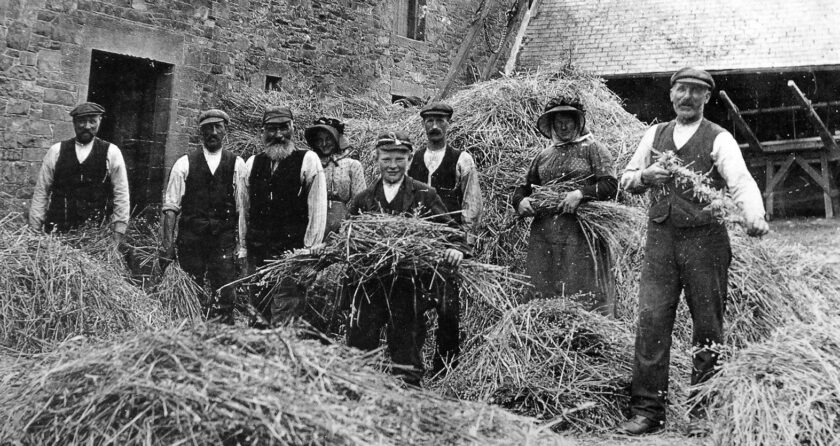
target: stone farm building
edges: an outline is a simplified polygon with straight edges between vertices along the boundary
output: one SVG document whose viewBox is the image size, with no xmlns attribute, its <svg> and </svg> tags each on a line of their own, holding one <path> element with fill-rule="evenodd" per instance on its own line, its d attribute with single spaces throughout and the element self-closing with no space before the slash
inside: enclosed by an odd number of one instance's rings
<svg viewBox="0 0 840 446">
<path fill-rule="evenodd" d="M 87 99 L 101 103 L 108 111 L 99 135 L 121 147 L 129 169 L 133 207 L 159 203 L 166 171 L 182 153 L 198 144 L 196 117 L 201 109 L 217 104 L 219 91 L 240 84 L 261 88 L 281 88 L 292 93 L 357 95 L 362 94 L 387 100 L 410 96 L 432 97 L 446 75 L 468 28 L 473 28 L 477 10 L 484 8 L 485 0 L 0 0 L 0 34 L 3 38 L 0 73 L 0 190 L 22 199 L 30 196 L 42 157 L 51 143 L 74 136 L 68 110 Z M 487 8 L 479 34 L 455 83 L 472 82 L 499 46 L 508 0 Z"/>
<path fill-rule="evenodd" d="M 706 117 L 734 131 L 774 214 L 827 215 L 837 212 L 838 150 L 828 144 L 840 131 L 840 2 L 833 0 L 704 0 L 534 0 L 528 25 L 518 57 L 518 68 L 530 68 L 552 63 L 568 63 L 605 77 L 609 87 L 625 100 L 625 107 L 645 122 L 672 120 L 673 111 L 668 100 L 669 75 L 686 64 L 705 68 L 715 76 L 719 89 L 726 92 L 746 125 L 741 125 L 716 91 L 707 109 Z M 812 105 L 827 130 L 822 132 L 787 81 L 793 81 Z"/>
</svg>

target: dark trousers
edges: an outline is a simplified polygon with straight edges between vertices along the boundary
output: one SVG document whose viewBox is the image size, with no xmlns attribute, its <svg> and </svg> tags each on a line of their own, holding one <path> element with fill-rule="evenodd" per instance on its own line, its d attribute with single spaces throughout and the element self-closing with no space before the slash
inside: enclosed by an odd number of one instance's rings
<svg viewBox="0 0 840 446">
<path fill-rule="evenodd" d="M 435 306 L 437 314 L 437 328 L 435 333 L 436 341 L 436 349 L 433 361 L 433 372 L 437 373 L 445 369 L 447 363 L 453 368 L 457 365 L 457 358 L 460 352 L 460 300 L 459 285 L 456 281 L 447 279 L 440 286 L 436 287 Z"/>
<path fill-rule="evenodd" d="M 372 350 L 379 347 L 381 329 L 387 325 L 386 334 L 389 354 L 394 365 L 393 373 L 400 376 L 406 383 L 417 386 L 421 383 L 424 372 L 422 349 L 426 334 L 425 312 L 429 307 L 428 302 L 422 298 L 422 290 L 416 289 L 411 279 L 390 277 L 365 284 L 353 298 L 353 308 L 348 329 L 348 345 L 363 350 Z"/>
<path fill-rule="evenodd" d="M 217 237 L 202 239 L 192 239 L 188 242 L 178 239 L 178 260 L 181 268 L 199 284 L 204 284 L 206 279 L 210 284 L 213 290 L 211 301 L 205 304 L 204 314 L 211 317 L 216 315 L 225 316 L 231 315 L 235 305 L 235 286 L 227 285 L 236 280 L 235 245 L 234 235 L 227 236 L 221 235 Z"/>
<path fill-rule="evenodd" d="M 694 228 L 674 228 L 668 219 L 662 224 L 650 222 L 648 226 L 644 265 L 642 269 L 639 299 L 640 311 L 635 343 L 635 354 L 630 404 L 632 413 L 664 422 L 667 399 L 670 352 L 674 324 L 681 291 L 683 292 L 692 318 L 693 328 L 692 344 L 695 349 L 723 342 L 723 319 L 731 255 L 728 235 L 724 225 L 715 224 Z M 717 361 L 717 354 L 701 350 L 693 356 L 692 385 L 710 378 Z"/>
<path fill-rule="evenodd" d="M 263 284 L 255 284 L 250 286 L 250 296 L 252 305 L 259 311 L 267 322 L 274 324 L 280 323 L 301 315 L 303 311 L 305 302 L 304 298 L 305 292 L 291 280 L 287 284 L 285 281 Z M 248 245 L 248 262 L 251 274 L 257 269 L 263 266 L 269 261 L 281 257 L 285 251 L 284 247 L 269 245 Z"/>
</svg>

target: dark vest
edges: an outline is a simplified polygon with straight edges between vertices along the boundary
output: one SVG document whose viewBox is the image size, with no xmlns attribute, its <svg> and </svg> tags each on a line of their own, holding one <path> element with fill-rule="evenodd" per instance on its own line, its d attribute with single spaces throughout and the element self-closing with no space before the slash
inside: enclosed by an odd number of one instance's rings
<svg viewBox="0 0 840 446">
<path fill-rule="evenodd" d="M 109 143 L 98 138 L 94 138 L 92 150 L 84 162 L 79 163 L 75 150 L 75 139 L 63 141 L 60 145 L 59 156 L 55 166 L 53 183 L 50 189 L 50 199 L 45 224 L 47 231 L 55 230 L 62 232 L 76 228 L 89 220 L 99 222 L 111 215 L 112 187 L 107 162 Z"/>
<path fill-rule="evenodd" d="M 463 195 L 457 185 L 457 164 L 462 151 L 446 147 L 444 156 L 441 161 L 440 165 L 432 175 L 430 185 L 440 197 L 449 212 L 458 212 L 450 215 L 456 222 L 461 223 L 462 217 L 460 212 L 463 208 Z M 429 172 L 424 161 L 424 156 L 427 148 L 423 148 L 415 154 L 408 172 L 408 176 L 424 183 L 429 179 Z"/>
<path fill-rule="evenodd" d="M 188 154 L 189 170 L 185 185 L 185 190 L 181 205 L 180 231 L 179 236 L 182 242 L 202 242 L 210 238 L 215 242 L 227 244 L 236 233 L 238 226 L 238 215 L 233 181 L 236 161 L 236 156 L 227 150 L 222 150 L 221 159 L 215 173 L 211 173 L 203 153 L 203 149 L 198 149 Z"/>
<path fill-rule="evenodd" d="M 270 245 L 272 248 L 284 250 L 302 248 L 308 224 L 308 192 L 301 178 L 301 170 L 307 150 L 294 150 L 290 155 L 279 161 L 276 169 L 272 172 L 271 167 L 271 160 L 266 154 L 262 153 L 255 156 L 249 180 L 250 194 L 249 225 L 247 241 L 249 247 Z"/>
<path fill-rule="evenodd" d="M 673 141 L 675 121 L 659 125 L 656 130 L 653 148 L 659 152 L 670 151 L 675 152 L 684 165 L 695 172 L 708 173 L 712 186 L 718 189 L 724 188 L 726 184 L 718 172 L 711 155 L 715 138 L 725 130 L 719 126 L 707 120 L 703 119 L 698 129 L 678 152 Z M 716 219 L 711 212 L 703 209 L 709 204 L 695 198 L 690 186 L 678 185 L 674 182 L 668 182 L 661 192 L 655 192 L 651 194 L 651 204 L 649 212 L 650 219 L 660 224 L 670 218 L 674 227 L 695 227 L 716 223 Z"/>
</svg>

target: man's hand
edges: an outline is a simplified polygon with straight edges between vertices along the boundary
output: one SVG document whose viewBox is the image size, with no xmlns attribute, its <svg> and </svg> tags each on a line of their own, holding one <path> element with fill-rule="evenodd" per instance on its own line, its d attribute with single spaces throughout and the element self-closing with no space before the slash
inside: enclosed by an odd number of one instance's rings
<svg viewBox="0 0 840 446">
<path fill-rule="evenodd" d="M 454 267 L 458 266 L 463 259 L 464 255 L 461 251 L 454 249 L 450 248 L 445 251 L 444 256 L 444 262 L 448 265 Z"/>
<path fill-rule="evenodd" d="M 530 216 L 534 215 L 534 211 L 532 207 L 530 198 L 526 197 L 521 200 L 517 208 L 517 211 L 520 216 Z"/>
<path fill-rule="evenodd" d="M 642 171 L 641 178 L 643 183 L 647 186 L 658 186 L 669 182 L 673 180 L 673 176 L 669 171 L 655 163 Z"/>
<path fill-rule="evenodd" d="M 166 243 L 159 248 L 158 259 L 159 264 L 163 270 L 165 270 L 174 259 L 175 255 L 175 245 L 170 243 L 167 247 Z"/>
<path fill-rule="evenodd" d="M 116 231 L 112 231 L 112 239 L 115 245 L 119 247 L 123 244 L 125 238 L 125 234 Z"/>
<path fill-rule="evenodd" d="M 314 245 L 309 249 L 311 255 L 319 256 L 323 254 L 325 250 L 327 244 L 323 243 L 319 243 Z"/>
<path fill-rule="evenodd" d="M 769 225 L 763 216 L 754 216 L 746 219 L 746 223 L 747 235 L 755 237 L 760 237 L 767 234 L 769 231 Z"/>
<path fill-rule="evenodd" d="M 243 256 L 236 259 L 236 266 L 237 276 L 241 278 L 245 277 L 249 274 L 247 258 Z"/>
<path fill-rule="evenodd" d="M 581 202 L 583 198 L 583 193 L 579 190 L 575 190 L 566 194 L 561 204 L 561 207 L 564 213 L 574 213 Z"/>
</svg>

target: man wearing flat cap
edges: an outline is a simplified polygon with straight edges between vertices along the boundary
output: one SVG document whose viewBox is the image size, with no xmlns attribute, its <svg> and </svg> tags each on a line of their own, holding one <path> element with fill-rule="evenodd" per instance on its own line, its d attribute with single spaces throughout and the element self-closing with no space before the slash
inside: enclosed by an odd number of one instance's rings
<svg viewBox="0 0 840 446">
<path fill-rule="evenodd" d="M 353 298 L 354 310 L 348 325 L 348 345 L 365 350 L 372 350 L 378 348 L 381 328 L 387 324 L 388 349 L 393 363 L 399 365 L 393 369 L 409 385 L 420 386 L 424 372 L 423 358 L 421 352 L 426 333 L 425 310 L 431 307 L 431 300 L 440 300 L 436 289 L 426 292 L 433 277 L 417 280 L 397 274 L 391 277 L 374 279 L 370 283 L 360 284 L 364 292 Z M 381 134 L 376 142 L 377 159 L 380 177 L 373 185 L 353 198 L 347 214 L 376 213 L 410 216 L 418 212 L 420 216 L 433 216 L 434 221 L 456 227 L 457 223 L 447 214 L 445 205 L 436 192 L 427 185 L 406 175 L 406 171 L 412 159 L 413 147 L 408 136 L 399 132 Z M 448 249 L 440 255 L 448 266 L 457 267 L 463 258 L 463 250 Z M 345 292 L 355 289 L 359 284 L 345 284 Z M 458 239 L 456 243 L 465 246 L 466 239 Z"/>
<path fill-rule="evenodd" d="M 96 137 L 105 110 L 100 105 L 90 102 L 79 104 L 70 113 L 74 124 L 75 138 L 54 144 L 45 155 L 33 194 L 29 218 L 30 227 L 37 230 L 64 232 L 77 228 L 87 222 L 100 223 L 110 218 L 114 240 L 119 243 L 124 237 L 130 214 L 129 187 L 125 162 L 118 147 Z"/>
<path fill-rule="evenodd" d="M 473 158 L 470 154 L 448 146 L 447 141 L 448 130 L 453 113 L 452 106 L 439 102 L 434 102 L 422 107 L 420 114 L 427 139 L 426 147 L 422 148 L 414 155 L 407 176 L 431 186 L 442 200 L 453 219 L 468 231 L 473 230 L 480 220 L 483 204 L 478 175 Z M 437 302 L 438 326 L 436 333 L 437 346 L 433 364 L 435 373 L 447 371 L 446 365 L 453 367 L 460 350 L 459 338 L 460 298 L 458 284 L 451 281 L 439 285 L 441 289 L 438 294 L 441 300 Z"/>
<path fill-rule="evenodd" d="M 637 195 L 650 190 L 649 220 L 639 295 L 639 314 L 630 405 L 633 417 L 619 426 L 619 432 L 636 435 L 659 429 L 664 424 L 672 330 L 681 292 L 683 292 L 693 320 L 693 366 L 691 384 L 703 382 L 713 374 L 718 355 L 706 347 L 723 343 L 723 319 L 731 254 L 727 230 L 694 195 L 690 187 L 676 183 L 669 172 L 656 162 L 654 154 L 672 151 L 691 170 L 708 175 L 718 189 L 726 188 L 743 209 L 747 234 L 758 237 L 768 232 L 761 195 L 745 164 L 737 142 L 729 132 L 703 118 L 703 111 L 716 84 L 707 71 L 684 67 L 671 77 L 670 99 L 677 116 L 675 120 L 653 126 L 646 132 L 621 179 L 621 187 Z M 689 434 L 704 435 L 703 408 L 694 407 Z"/>
<path fill-rule="evenodd" d="M 246 188 L 245 183 L 245 164 L 241 158 L 223 148 L 230 118 L 225 112 L 217 109 L 212 109 L 200 113 L 198 121 L 203 146 L 177 159 L 171 170 L 163 204 L 164 223 L 162 259 L 173 259 L 175 254 L 174 234 L 176 220 L 178 216 L 177 258 L 181 267 L 201 285 L 207 280 L 214 291 L 210 301 L 205 304 L 204 313 L 209 318 L 218 318 L 220 323 L 233 324 L 233 311 L 235 303 L 235 287 L 229 284 L 236 279 L 238 245 L 243 243 L 246 230 L 245 219 Z"/>
<path fill-rule="evenodd" d="M 291 250 L 306 248 L 317 248 L 323 239 L 326 224 L 327 208 L 326 184 L 321 163 L 317 154 L 309 150 L 297 148 L 294 141 L 294 126 L 292 111 L 286 107 L 269 107 L 264 111 L 262 135 L 264 151 L 247 159 L 245 168 L 248 209 L 248 233 L 246 239 L 246 250 L 250 270 L 255 269 Z M 257 286 L 252 292 L 253 303 L 269 323 L 276 324 L 302 314 L 305 292 L 292 284 L 280 284 L 276 286 Z"/>
</svg>

